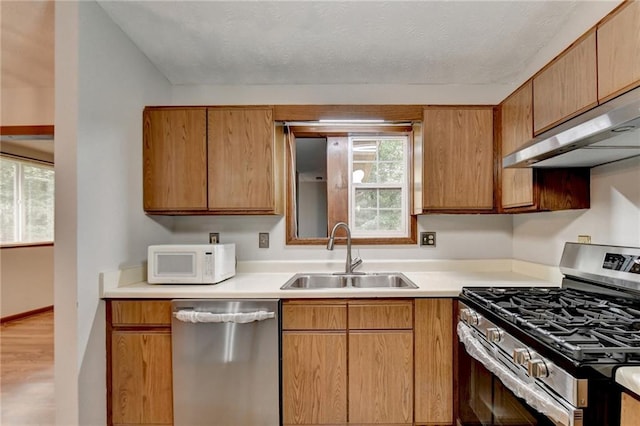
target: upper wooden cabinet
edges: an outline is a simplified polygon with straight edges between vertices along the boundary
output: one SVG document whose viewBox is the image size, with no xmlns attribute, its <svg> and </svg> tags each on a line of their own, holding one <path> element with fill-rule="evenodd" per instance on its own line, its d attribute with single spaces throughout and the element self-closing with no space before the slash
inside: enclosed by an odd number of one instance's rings
<svg viewBox="0 0 640 426">
<path fill-rule="evenodd" d="M 532 82 L 529 81 L 504 101 L 501 106 L 501 135 L 503 156 L 514 152 L 533 138 L 532 95 Z M 533 169 L 503 169 L 502 174 L 502 208 L 528 206 L 533 204 Z"/>
<path fill-rule="evenodd" d="M 282 214 L 284 205 L 283 188 L 284 150 L 276 143 L 271 107 L 203 107 L 199 108 L 179 107 L 147 107 L 144 112 L 144 131 L 143 140 L 144 210 L 150 213 L 161 214 Z"/>
<path fill-rule="evenodd" d="M 209 108 L 208 119 L 209 210 L 221 212 L 268 214 L 283 214 L 283 195 L 280 190 L 280 182 L 275 179 L 283 177 L 275 173 L 280 172 L 283 165 L 278 163 L 282 158 L 283 150 L 277 150 L 275 144 L 273 117 L 272 108 Z"/>
<path fill-rule="evenodd" d="M 180 108 L 145 109 L 143 113 L 143 164 L 144 210 L 149 212 L 166 211 L 207 211 L 207 157 L 206 108 L 190 108 L 178 107 Z"/>
<path fill-rule="evenodd" d="M 423 127 L 424 142 L 423 151 L 423 211 L 490 210 L 494 208 L 493 197 L 494 190 L 493 107 L 429 107 L 424 110 Z"/>
<path fill-rule="evenodd" d="M 501 194 L 502 210 L 506 212 L 523 212 L 590 208 L 590 171 L 586 168 L 544 169 L 539 168 L 515 169 L 501 169 L 501 177 L 502 187 Z M 532 98 L 532 84 L 530 80 L 505 100 L 500 106 L 502 154 L 507 155 L 520 148 L 531 140 L 533 135 Z"/>
<path fill-rule="evenodd" d="M 596 31 L 591 31 L 549 64 L 533 78 L 534 131 L 536 135 L 596 105 L 598 100 L 597 91 Z"/>
<path fill-rule="evenodd" d="M 598 99 L 603 102 L 640 84 L 640 0 L 628 2 L 600 23 L 597 30 L 598 68 Z"/>
</svg>

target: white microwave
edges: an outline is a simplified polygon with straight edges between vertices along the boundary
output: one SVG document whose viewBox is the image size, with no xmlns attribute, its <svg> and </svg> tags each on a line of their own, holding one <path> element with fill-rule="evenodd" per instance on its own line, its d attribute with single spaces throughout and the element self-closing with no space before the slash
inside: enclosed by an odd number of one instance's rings
<svg viewBox="0 0 640 426">
<path fill-rule="evenodd" d="M 208 245 L 153 245 L 148 247 L 148 259 L 147 282 L 151 284 L 211 284 L 220 282 L 235 275 L 236 271 L 235 244 L 210 244 Z"/>
</svg>

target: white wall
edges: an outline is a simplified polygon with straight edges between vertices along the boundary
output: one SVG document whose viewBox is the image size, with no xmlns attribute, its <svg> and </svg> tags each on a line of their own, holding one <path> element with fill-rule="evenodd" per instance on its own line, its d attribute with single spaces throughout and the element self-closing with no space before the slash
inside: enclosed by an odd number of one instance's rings
<svg viewBox="0 0 640 426">
<path fill-rule="evenodd" d="M 142 110 L 145 105 L 166 103 L 170 96 L 169 83 L 109 18 L 96 2 L 82 2 L 59 2 L 56 6 L 56 131 L 56 209 L 55 310 L 57 425 L 102 425 L 106 423 L 105 319 L 104 304 L 99 298 L 98 274 L 102 271 L 119 269 L 122 265 L 140 264 L 146 257 L 147 245 L 167 240 L 171 218 L 151 219 L 142 211 Z"/>
<path fill-rule="evenodd" d="M 33 87 L 13 88 L 4 88 L 3 86 L 2 91 L 0 111 L 0 124 L 4 126 L 39 125 L 51 125 L 54 121 L 54 88 Z"/>
<path fill-rule="evenodd" d="M 510 215 L 429 215 L 418 217 L 418 230 L 437 231 L 437 247 L 420 247 L 416 245 L 354 247 L 365 262 L 373 262 L 377 259 L 458 259 L 510 258 L 512 221 Z M 254 260 L 344 260 L 344 249 L 338 246 L 334 251 L 327 251 L 324 246 L 285 246 L 285 221 L 283 217 L 258 216 L 252 217 L 227 217 L 197 216 L 195 217 L 176 217 L 171 242 L 180 243 L 205 243 L 208 239 L 208 232 L 219 232 L 221 242 L 236 242 L 237 257 L 239 261 Z M 258 232 L 270 232 L 270 249 L 258 249 Z"/>
<path fill-rule="evenodd" d="M 54 249 L 53 245 L 42 246 L 3 247 L 0 251 L 0 317 L 4 318 L 10 316 L 53 305 L 53 257 Z"/>
<path fill-rule="evenodd" d="M 577 241 L 578 235 L 590 235 L 594 244 L 623 245 L 640 247 L 640 156 L 591 169 L 591 208 L 587 210 L 555 212 L 515 215 L 513 221 L 513 257 L 518 259 L 551 265 L 558 265 L 565 241 Z"/>
</svg>

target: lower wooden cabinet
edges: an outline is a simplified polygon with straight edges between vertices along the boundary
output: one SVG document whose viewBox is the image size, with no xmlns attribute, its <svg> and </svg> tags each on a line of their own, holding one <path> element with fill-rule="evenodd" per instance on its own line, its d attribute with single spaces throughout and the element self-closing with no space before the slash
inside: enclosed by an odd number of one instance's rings
<svg viewBox="0 0 640 426">
<path fill-rule="evenodd" d="M 114 331 L 112 335 L 111 360 L 112 364 L 112 389 L 111 400 L 113 424 L 172 424 L 172 380 L 171 357 L 171 332 Z"/>
<path fill-rule="evenodd" d="M 637 426 L 640 422 L 640 401 L 633 396 L 627 393 L 623 392 L 621 399 L 621 413 L 620 426 Z"/>
<path fill-rule="evenodd" d="M 171 336 L 170 321 L 170 301 L 115 300 L 107 302 L 107 407 L 108 425 L 160 425 L 173 423 Z"/>
<path fill-rule="evenodd" d="M 413 330 L 377 331 L 357 331 L 349 333 L 349 399 L 349 422 L 359 424 L 413 424 Z"/>
<path fill-rule="evenodd" d="M 449 299 L 352 299 L 348 300 L 288 300 L 283 302 L 282 367 L 283 403 L 284 425 L 304 424 L 308 425 L 375 424 L 380 425 L 453 424 L 453 301 Z"/>
<path fill-rule="evenodd" d="M 347 424 L 347 338 L 346 331 L 338 332 L 284 331 L 282 338 L 282 360 L 283 424 Z"/>
<path fill-rule="evenodd" d="M 453 424 L 454 374 L 453 367 L 454 329 L 453 300 L 448 298 L 415 299 L 415 326 L 414 330 L 415 338 L 415 424 L 447 425 Z"/>
</svg>

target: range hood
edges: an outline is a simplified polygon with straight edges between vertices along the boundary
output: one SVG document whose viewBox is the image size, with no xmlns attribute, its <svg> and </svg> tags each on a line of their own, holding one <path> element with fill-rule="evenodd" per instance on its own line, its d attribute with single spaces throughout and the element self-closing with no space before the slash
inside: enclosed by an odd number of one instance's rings
<svg viewBox="0 0 640 426">
<path fill-rule="evenodd" d="M 591 167 L 640 155 L 640 87 L 639 87 L 594 108 L 536 137 L 524 147 L 508 155 L 503 158 L 503 167 L 510 168 L 546 167 L 551 168 L 574 167 Z"/>
</svg>

